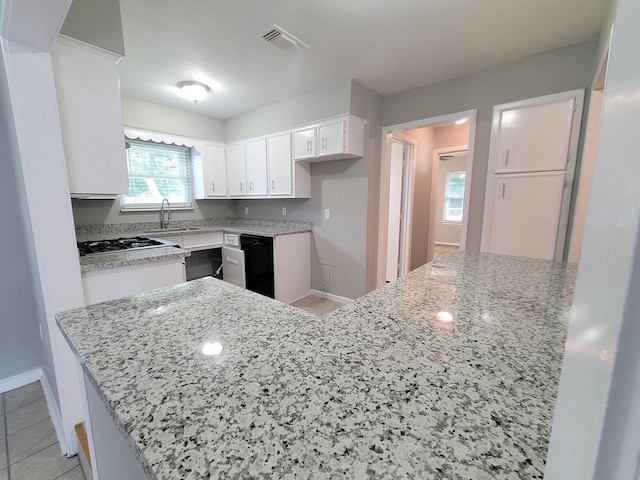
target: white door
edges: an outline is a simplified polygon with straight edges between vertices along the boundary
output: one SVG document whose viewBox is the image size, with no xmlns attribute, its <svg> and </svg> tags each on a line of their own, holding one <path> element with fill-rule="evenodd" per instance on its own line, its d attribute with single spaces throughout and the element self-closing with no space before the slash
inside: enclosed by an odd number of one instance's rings
<svg viewBox="0 0 640 480">
<path fill-rule="evenodd" d="M 222 255 L 223 273 L 223 280 L 246 289 L 245 260 L 244 251 L 242 250 L 229 247 L 222 247 L 221 251 Z"/>
<path fill-rule="evenodd" d="M 268 160 L 270 184 L 270 195 L 292 195 L 292 167 L 291 144 L 291 134 L 287 133 L 268 138 Z"/>
<path fill-rule="evenodd" d="M 569 159 L 569 147 L 575 103 L 574 97 L 548 103 L 535 104 L 512 108 L 499 108 L 498 145 L 497 154 L 494 158 L 494 173 L 511 173 L 533 171 L 565 170 Z"/>
<path fill-rule="evenodd" d="M 204 168 L 204 188 L 206 197 L 226 197 L 227 193 L 227 179 L 226 166 L 225 147 L 221 145 L 205 145 Z"/>
<path fill-rule="evenodd" d="M 237 144 L 228 146 L 228 191 L 230 196 L 247 196 L 246 179 L 246 163 L 245 144 Z"/>
<path fill-rule="evenodd" d="M 386 281 L 391 281 L 398 278 L 401 240 L 402 195 L 403 167 L 404 147 L 402 143 L 394 141 L 391 145 L 389 199 L 389 218 L 388 233 L 387 256 L 387 266 Z"/>
<path fill-rule="evenodd" d="M 556 257 L 556 247 L 565 180 L 565 172 L 541 172 L 536 173 L 505 175 L 496 175 L 492 214 L 490 224 L 487 252 L 552 260 Z"/>
<path fill-rule="evenodd" d="M 487 179 L 481 250 L 485 252 L 559 260 L 563 258 L 582 111 L 584 89 L 566 92 L 494 106 L 489 167 Z"/>
<path fill-rule="evenodd" d="M 261 139 L 245 143 L 246 151 L 246 161 L 248 188 L 248 195 L 253 196 L 265 196 L 268 194 L 267 187 L 267 168 L 266 143 L 266 139 Z"/>
</svg>

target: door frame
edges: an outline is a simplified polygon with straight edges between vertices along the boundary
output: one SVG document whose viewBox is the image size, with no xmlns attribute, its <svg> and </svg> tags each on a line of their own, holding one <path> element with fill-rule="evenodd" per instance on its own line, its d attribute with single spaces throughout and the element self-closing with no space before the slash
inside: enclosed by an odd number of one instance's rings
<svg viewBox="0 0 640 480">
<path fill-rule="evenodd" d="M 409 265 L 409 254 L 411 246 L 412 222 L 408 221 L 413 215 L 413 204 L 414 184 L 416 140 L 400 132 L 392 132 L 392 137 L 389 143 L 389 150 L 394 140 L 398 141 L 408 147 L 407 157 L 403 159 L 402 187 L 401 200 L 401 209 L 404 205 L 404 218 L 401 223 L 400 233 L 401 235 L 398 258 L 399 272 L 397 277 L 403 276 L 408 273 Z M 387 261 L 385 262 L 385 282 L 386 278 Z M 388 240 L 388 229 L 387 236 L 386 240 Z"/>
<path fill-rule="evenodd" d="M 558 261 L 563 260 L 565 251 L 567 246 L 565 241 L 568 233 L 568 223 L 571 201 L 571 197 L 578 151 L 578 145 L 584 105 L 585 89 L 577 89 L 564 92 L 525 99 L 493 106 L 492 122 L 485 192 L 485 197 L 482 226 L 481 246 L 479 251 L 488 252 L 492 215 L 492 211 L 495 194 L 495 159 L 498 154 L 500 111 L 539 105 L 543 105 L 576 98 L 574 113 L 570 132 L 569 149 L 568 153 L 569 157 L 566 167 L 565 183 L 558 226 L 554 259 Z"/>
<path fill-rule="evenodd" d="M 382 127 L 381 151 L 380 178 L 380 188 L 377 261 L 376 276 L 376 288 L 383 286 L 386 281 L 386 262 L 389 213 L 389 191 L 390 173 L 389 162 L 391 150 L 391 140 L 393 132 L 399 132 L 424 127 L 433 127 L 441 124 L 450 123 L 465 117 L 469 119 L 469 136 L 467 168 L 467 179 L 470 191 L 471 183 L 477 119 L 477 108 L 463 111 L 442 115 Z M 463 210 L 463 221 L 462 230 L 466 234 L 461 240 L 460 250 L 463 250 L 466 243 L 466 236 L 469 212 L 469 202 L 465 202 Z"/>
<path fill-rule="evenodd" d="M 469 153 L 469 144 L 464 144 L 455 146 L 439 148 L 433 150 L 432 184 L 431 207 L 429 214 L 435 220 L 436 216 L 436 210 L 438 199 L 438 177 L 440 156 L 445 154 L 466 151 L 467 155 L 466 166 L 467 176 L 471 172 L 473 160 Z M 459 249 L 464 250 L 466 245 L 467 223 L 464 221 L 468 211 L 464 209 L 469 205 L 470 199 L 470 180 L 465 179 L 465 189 L 463 203 L 463 220 L 461 227 L 459 243 Z M 435 221 L 429 224 L 429 237 L 434 240 L 429 242 L 428 246 L 427 259 L 433 261 L 433 252 L 435 241 Z"/>
</svg>

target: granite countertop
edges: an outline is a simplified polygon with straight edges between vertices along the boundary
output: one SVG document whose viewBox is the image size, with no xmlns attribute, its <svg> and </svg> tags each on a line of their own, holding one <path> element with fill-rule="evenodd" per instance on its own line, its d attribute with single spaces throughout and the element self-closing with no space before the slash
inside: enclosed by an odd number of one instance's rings
<svg viewBox="0 0 640 480">
<path fill-rule="evenodd" d="M 58 323 L 114 419 L 151 479 L 249 478 L 377 478 L 502 479 L 542 478 L 576 273 L 576 266 L 531 259 L 460 252 L 447 255 L 322 318 L 211 278 L 204 279 L 58 314 Z M 223 349 L 218 355 L 204 356 L 201 350 L 205 342 L 219 342 Z"/>
<path fill-rule="evenodd" d="M 312 223 L 308 222 L 231 218 L 218 218 L 216 219 L 194 220 L 175 220 L 170 223 L 170 228 L 165 231 L 160 231 L 159 222 L 77 225 L 76 230 L 77 241 L 100 240 L 131 236 L 163 237 L 181 235 L 192 235 L 202 233 L 226 232 L 233 233 L 242 233 L 274 237 L 274 236 L 308 232 L 312 231 Z"/>
<path fill-rule="evenodd" d="M 90 255 L 80 257 L 80 269 L 82 273 L 100 270 L 105 270 L 119 267 L 143 264 L 154 262 L 165 261 L 184 258 L 191 255 L 191 252 L 175 247 L 170 247 L 159 247 L 125 250 L 121 251 Z"/>
<path fill-rule="evenodd" d="M 180 235 L 189 235 L 222 232 L 229 233 L 251 234 L 272 237 L 307 232 L 311 231 L 312 226 L 311 222 L 303 222 L 230 218 L 188 221 L 180 220 L 171 222 L 170 229 L 160 232 L 158 222 L 82 225 L 76 226 L 76 238 L 78 242 L 138 236 L 157 238 L 174 237 Z M 175 258 L 183 258 L 191 254 L 187 251 L 175 248 L 171 251 L 164 247 L 120 252 L 110 252 L 106 254 L 92 255 L 80 257 L 80 269 L 82 273 L 119 267 L 168 260 Z"/>
</svg>

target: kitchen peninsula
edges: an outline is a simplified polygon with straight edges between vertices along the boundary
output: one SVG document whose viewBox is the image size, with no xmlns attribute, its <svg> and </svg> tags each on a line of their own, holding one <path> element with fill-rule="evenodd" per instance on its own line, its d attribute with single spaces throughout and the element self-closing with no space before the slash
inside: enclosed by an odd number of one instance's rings
<svg viewBox="0 0 640 480">
<path fill-rule="evenodd" d="M 542 478 L 576 273 L 575 265 L 496 255 L 459 252 L 440 258 L 322 318 L 210 278 L 57 314 L 57 321 L 83 368 L 100 478 L 115 478 L 109 468 L 138 465 L 137 472 L 126 472 L 128 479 L 289 478 L 443 478 L 503 479 Z M 101 428 L 106 422 L 115 433 L 121 448 L 105 445 Z M 132 458 L 113 458 L 118 450 Z"/>
</svg>

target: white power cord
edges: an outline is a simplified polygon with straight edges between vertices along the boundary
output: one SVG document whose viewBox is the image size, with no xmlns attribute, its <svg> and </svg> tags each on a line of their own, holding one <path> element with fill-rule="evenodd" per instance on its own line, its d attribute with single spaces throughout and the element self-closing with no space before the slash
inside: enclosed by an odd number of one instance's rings
<svg viewBox="0 0 640 480">
<path fill-rule="evenodd" d="M 315 256 L 317 263 L 325 267 L 329 267 L 328 275 L 328 279 L 321 287 L 320 291 L 324 293 L 328 284 L 331 280 L 331 275 L 332 271 L 336 268 L 336 265 L 320 262 L 318 254 L 314 234 L 312 230 L 311 235 L 312 243 Z"/>
</svg>

